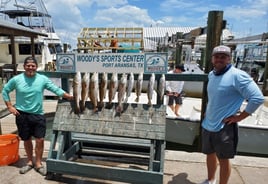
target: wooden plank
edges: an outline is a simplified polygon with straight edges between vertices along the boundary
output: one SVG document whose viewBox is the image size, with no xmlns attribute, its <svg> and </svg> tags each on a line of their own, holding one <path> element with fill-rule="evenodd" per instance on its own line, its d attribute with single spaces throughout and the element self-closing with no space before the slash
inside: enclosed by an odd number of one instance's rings
<svg viewBox="0 0 268 184">
<path fill-rule="evenodd" d="M 53 130 L 87 133 L 102 135 L 107 135 L 127 137 L 131 137 L 148 139 L 165 140 L 165 121 L 166 109 L 164 105 L 154 105 L 150 107 L 144 104 L 125 104 L 123 108 L 125 110 L 120 114 L 116 114 L 115 108 L 118 104 L 114 103 L 111 108 L 103 108 L 97 113 L 93 113 L 91 101 L 86 101 L 86 110 L 81 114 L 75 114 L 73 110 L 74 105 L 73 102 L 68 102 L 60 100 L 58 103 L 57 109 L 54 120 L 53 126 Z"/>
<path fill-rule="evenodd" d="M 98 178 L 106 180 L 110 180 L 131 183 L 140 183 L 144 184 L 148 183 L 155 184 L 159 184 L 163 183 L 163 172 L 146 171 L 142 169 L 123 168 L 107 166 L 96 165 L 94 164 L 71 162 L 67 161 L 50 159 L 48 158 L 46 162 L 47 164 L 48 174 L 53 173 L 58 173 L 74 175 L 83 176 L 94 178 Z"/>
<path fill-rule="evenodd" d="M 106 144 L 110 145 L 114 144 L 119 145 L 123 145 L 139 147 L 150 147 L 151 141 L 146 139 L 140 139 L 121 137 L 117 137 L 101 135 L 96 135 L 80 133 L 73 133 L 72 136 L 72 141 L 79 141 L 79 140 L 83 142 L 98 143 Z"/>
</svg>

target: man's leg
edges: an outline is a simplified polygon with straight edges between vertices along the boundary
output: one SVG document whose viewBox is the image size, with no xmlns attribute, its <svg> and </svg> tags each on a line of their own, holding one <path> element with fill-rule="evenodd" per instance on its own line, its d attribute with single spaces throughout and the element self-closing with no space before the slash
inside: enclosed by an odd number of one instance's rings
<svg viewBox="0 0 268 184">
<path fill-rule="evenodd" d="M 35 165 L 36 163 L 35 167 L 37 168 L 40 168 L 42 165 L 42 159 L 44 147 L 44 138 L 36 138 L 36 144 L 35 151 L 36 157 L 36 161 Z"/>
<path fill-rule="evenodd" d="M 175 107 L 174 111 L 177 117 L 178 115 L 179 117 L 179 109 L 180 105 L 178 104 L 176 104 Z"/>
<path fill-rule="evenodd" d="M 175 96 L 175 113 L 178 117 L 179 115 L 179 109 L 181 104 L 182 106 L 182 99 L 180 95 L 179 96 Z"/>
<path fill-rule="evenodd" d="M 172 95 L 168 96 L 168 105 L 175 114 L 174 100 L 174 97 L 175 96 Z"/>
<path fill-rule="evenodd" d="M 219 159 L 220 167 L 220 183 L 218 184 L 227 184 L 231 173 L 231 165 L 229 159 Z"/>
<path fill-rule="evenodd" d="M 207 168 L 208 176 L 208 180 L 211 181 L 215 180 L 215 176 L 217 167 L 217 158 L 216 153 L 211 153 L 213 154 L 207 154 Z"/>
<path fill-rule="evenodd" d="M 174 113 L 175 111 L 174 106 L 173 105 L 169 105 L 169 106 Z"/>
<path fill-rule="evenodd" d="M 27 165 L 33 165 L 33 147 L 32 140 L 31 138 L 29 139 L 24 141 L 24 147 L 27 157 Z"/>
</svg>

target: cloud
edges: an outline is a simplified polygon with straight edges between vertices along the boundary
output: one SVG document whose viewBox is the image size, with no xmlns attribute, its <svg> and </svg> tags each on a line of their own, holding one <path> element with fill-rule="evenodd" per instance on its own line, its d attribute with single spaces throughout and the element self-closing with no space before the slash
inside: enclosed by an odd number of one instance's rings
<svg viewBox="0 0 268 184">
<path fill-rule="evenodd" d="M 248 7 L 242 6 L 231 6 L 233 7 L 226 8 L 224 14 L 225 14 L 227 18 L 243 21 L 253 20 L 257 17 L 259 18 L 264 16 L 267 15 L 267 10 L 263 9 L 264 8 L 255 7 L 255 5 L 251 5 L 253 6 L 246 6 Z M 267 6 L 268 8 L 268 5 Z"/>
<path fill-rule="evenodd" d="M 68 30 L 75 31 L 77 28 L 77 24 L 82 24 L 84 23 L 84 19 L 80 10 L 76 3 L 72 4 L 72 1 L 68 0 L 61 0 L 55 1 L 49 0 L 46 5 L 47 8 L 50 15 L 51 14 L 52 15 L 52 19 L 54 23 L 55 28 L 57 29 L 61 29 L 68 28 Z"/>
<path fill-rule="evenodd" d="M 106 0 L 60 0 L 56 1 L 52 0 L 48 0 L 48 2 L 46 2 L 46 6 L 49 12 L 53 17 L 54 25 L 58 34 L 59 34 L 62 39 L 68 39 L 75 48 L 77 37 L 82 28 L 87 27 L 140 27 L 149 26 L 156 23 L 149 15 L 147 9 L 142 9 L 135 6 L 128 5 L 128 0 L 112 0 L 114 1 Z"/>
<path fill-rule="evenodd" d="M 125 5 L 127 6 L 122 6 L 118 8 L 113 7 L 105 9 L 101 9 L 96 12 L 96 16 L 94 18 L 94 23 L 98 24 L 100 23 L 103 25 L 108 25 L 107 27 L 111 26 L 114 27 L 131 27 L 140 26 L 138 27 L 144 26 L 148 26 L 155 22 L 154 21 L 148 14 L 147 10 L 136 7 L 137 6 Z"/>
<path fill-rule="evenodd" d="M 160 5 L 161 9 L 165 11 L 170 11 L 172 9 L 178 10 L 183 9 L 185 9 L 197 6 L 198 2 L 194 2 L 182 0 L 164 0 Z"/>
<path fill-rule="evenodd" d="M 56 31 L 56 32 L 63 42 L 67 42 L 71 44 L 74 49 L 76 46 L 77 41 L 77 37 L 82 27 L 87 24 L 85 19 L 84 18 L 79 6 L 83 4 L 85 4 L 90 7 L 93 4 L 89 2 L 91 1 L 85 0 L 58 0 L 56 1 L 52 0 L 48 0 L 45 5 L 49 13 L 52 17 L 53 24 Z"/>
<path fill-rule="evenodd" d="M 157 2 L 154 1 L 150 3 L 142 0 L 56 0 L 47 0 L 45 4 L 49 12 L 52 16 L 55 28 L 58 34 L 62 36 L 68 34 L 67 38 L 73 40 L 72 42 L 76 44 L 76 40 L 80 30 L 84 27 L 137 27 L 158 26 L 206 26 L 207 22 L 208 12 L 212 10 L 218 10 L 223 11 L 225 20 L 232 31 L 241 35 L 245 34 L 245 30 L 250 30 L 251 34 L 263 32 L 266 28 L 267 33 L 268 18 L 267 15 L 268 0 L 239 0 L 234 2 L 224 1 L 219 2 L 214 0 L 201 0 L 197 1 L 181 0 L 165 0 Z"/>
<path fill-rule="evenodd" d="M 103 7 L 113 7 L 111 6 L 115 7 L 124 5 L 128 4 L 128 1 L 126 0 L 95 0 L 94 2 L 98 5 L 96 6 Z"/>
<path fill-rule="evenodd" d="M 266 27 L 267 22 L 268 18 L 268 1 L 266 0 L 241 0 L 241 4 L 231 6 L 226 8 L 224 12 L 224 17 L 226 17 L 229 27 L 235 36 L 236 38 L 249 36 L 252 35 L 261 34 L 268 31 L 268 27 Z"/>
</svg>

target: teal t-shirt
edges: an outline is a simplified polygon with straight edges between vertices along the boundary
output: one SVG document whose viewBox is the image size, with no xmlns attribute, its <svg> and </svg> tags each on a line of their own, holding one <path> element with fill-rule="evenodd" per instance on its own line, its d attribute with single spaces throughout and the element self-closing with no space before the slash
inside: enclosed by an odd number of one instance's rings
<svg viewBox="0 0 268 184">
<path fill-rule="evenodd" d="M 54 93 L 58 96 L 62 96 L 66 92 L 60 88 L 53 83 L 49 78 L 43 75 L 36 73 L 34 77 L 28 77 L 23 73 L 20 74 L 15 76 L 6 83 L 3 88 L 2 92 L 2 96 L 4 101 L 10 101 L 10 98 L 9 93 L 14 90 L 15 90 L 16 94 L 16 101 L 15 105 L 16 109 L 26 112 L 36 114 L 44 114 L 43 107 L 43 93 L 45 89 L 46 89 Z"/>
</svg>

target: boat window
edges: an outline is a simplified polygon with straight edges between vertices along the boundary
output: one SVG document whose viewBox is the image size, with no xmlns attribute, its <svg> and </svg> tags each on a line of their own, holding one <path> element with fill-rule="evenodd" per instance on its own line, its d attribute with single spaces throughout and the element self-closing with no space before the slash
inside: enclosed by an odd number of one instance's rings
<svg viewBox="0 0 268 184">
<path fill-rule="evenodd" d="M 19 44 L 19 54 L 22 55 L 31 55 L 31 44 Z M 41 55 L 41 46 L 39 44 L 35 44 L 35 54 L 37 55 Z M 9 43 L 9 53 L 11 56 L 11 46 Z"/>
<path fill-rule="evenodd" d="M 62 48 L 60 44 L 49 44 L 48 46 L 51 54 L 62 53 Z"/>
</svg>

